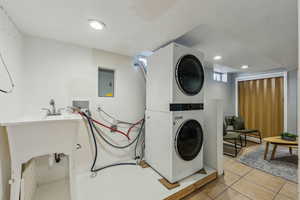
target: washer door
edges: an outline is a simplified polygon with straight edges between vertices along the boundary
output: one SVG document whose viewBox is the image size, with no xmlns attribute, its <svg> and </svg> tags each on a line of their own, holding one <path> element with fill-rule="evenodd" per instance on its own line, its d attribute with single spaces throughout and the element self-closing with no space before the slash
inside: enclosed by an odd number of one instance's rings
<svg viewBox="0 0 300 200">
<path fill-rule="evenodd" d="M 180 127 L 177 133 L 175 141 L 175 147 L 178 154 L 182 159 L 186 161 L 190 161 L 197 157 L 202 147 L 203 143 L 203 131 L 201 126 L 199 122 L 195 120 L 188 120 L 183 123 Z"/>
<path fill-rule="evenodd" d="M 176 80 L 178 85 L 182 92 L 186 94 L 187 95 L 192 96 L 198 94 L 201 90 L 203 86 L 204 82 L 204 72 L 202 64 L 196 56 L 192 55 L 184 55 L 178 62 L 176 68 Z"/>
</svg>

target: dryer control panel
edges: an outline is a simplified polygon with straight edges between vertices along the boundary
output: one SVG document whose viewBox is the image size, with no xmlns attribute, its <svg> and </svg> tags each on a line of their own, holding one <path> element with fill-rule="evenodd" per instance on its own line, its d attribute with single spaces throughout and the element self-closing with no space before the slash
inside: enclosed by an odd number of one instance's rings
<svg viewBox="0 0 300 200">
<path fill-rule="evenodd" d="M 202 103 L 195 103 L 193 104 L 170 104 L 170 111 L 182 111 L 197 110 L 203 110 L 204 108 L 204 104 Z"/>
</svg>

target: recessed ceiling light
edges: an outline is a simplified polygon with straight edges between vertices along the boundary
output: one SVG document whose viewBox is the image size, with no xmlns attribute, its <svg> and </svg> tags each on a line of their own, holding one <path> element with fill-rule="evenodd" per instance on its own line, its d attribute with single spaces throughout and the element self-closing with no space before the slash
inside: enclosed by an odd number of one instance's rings
<svg viewBox="0 0 300 200">
<path fill-rule="evenodd" d="M 248 65 L 244 65 L 240 67 L 243 69 L 248 69 L 249 66 Z"/>
<path fill-rule="evenodd" d="M 218 55 L 216 57 L 215 55 L 213 59 L 216 60 L 221 60 L 222 58 L 222 56 Z"/>
<path fill-rule="evenodd" d="M 98 20 L 93 19 L 89 19 L 88 21 L 90 26 L 94 29 L 97 30 L 103 30 L 105 26 L 106 25 L 102 22 Z"/>
</svg>

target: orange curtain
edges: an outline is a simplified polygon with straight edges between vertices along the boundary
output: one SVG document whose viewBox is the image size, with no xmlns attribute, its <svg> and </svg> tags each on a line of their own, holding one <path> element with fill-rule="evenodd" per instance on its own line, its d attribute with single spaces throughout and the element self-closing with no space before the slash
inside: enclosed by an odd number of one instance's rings
<svg viewBox="0 0 300 200">
<path fill-rule="evenodd" d="M 261 131 L 262 137 L 267 137 L 276 136 L 283 132 L 283 128 L 284 104 L 284 98 L 283 77 L 277 77 L 275 78 L 271 78 L 261 79 L 255 80 L 243 81 L 238 82 L 238 88 L 239 96 L 238 94 L 239 108 L 239 115 L 243 117 L 245 121 L 246 128 L 251 129 L 257 129 Z"/>
</svg>

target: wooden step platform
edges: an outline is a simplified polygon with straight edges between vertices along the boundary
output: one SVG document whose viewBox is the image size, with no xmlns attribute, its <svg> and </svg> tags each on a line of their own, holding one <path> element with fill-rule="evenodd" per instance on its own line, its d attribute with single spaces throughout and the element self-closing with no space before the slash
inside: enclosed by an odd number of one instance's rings
<svg viewBox="0 0 300 200">
<path fill-rule="evenodd" d="M 184 188 L 175 193 L 164 199 L 165 200 L 179 200 L 187 196 L 195 191 L 200 188 L 212 181 L 216 179 L 217 179 L 217 172 L 215 172 L 207 176 Z"/>
</svg>

